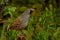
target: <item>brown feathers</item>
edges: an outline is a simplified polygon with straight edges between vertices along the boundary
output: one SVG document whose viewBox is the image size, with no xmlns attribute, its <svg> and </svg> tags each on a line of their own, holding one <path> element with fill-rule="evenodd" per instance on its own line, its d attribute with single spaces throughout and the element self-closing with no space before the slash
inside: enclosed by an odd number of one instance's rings
<svg viewBox="0 0 60 40">
<path fill-rule="evenodd" d="M 9 29 L 14 30 L 18 30 L 23 29 L 27 27 L 30 16 L 30 14 L 35 10 L 31 8 L 29 9 L 28 9 L 15 20 L 7 29 L 7 30 L 11 30 Z"/>
</svg>

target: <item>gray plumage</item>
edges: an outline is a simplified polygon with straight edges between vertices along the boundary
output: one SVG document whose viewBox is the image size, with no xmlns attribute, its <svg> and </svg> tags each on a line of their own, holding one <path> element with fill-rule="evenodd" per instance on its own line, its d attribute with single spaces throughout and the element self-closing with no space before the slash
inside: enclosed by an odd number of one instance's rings
<svg viewBox="0 0 60 40">
<path fill-rule="evenodd" d="M 26 28 L 28 24 L 28 22 L 30 18 L 30 13 L 31 13 L 35 10 L 31 8 L 29 9 L 28 9 L 15 20 L 11 25 L 11 26 L 8 27 L 7 30 L 11 30 L 10 29 L 14 30 L 18 30 Z"/>
</svg>

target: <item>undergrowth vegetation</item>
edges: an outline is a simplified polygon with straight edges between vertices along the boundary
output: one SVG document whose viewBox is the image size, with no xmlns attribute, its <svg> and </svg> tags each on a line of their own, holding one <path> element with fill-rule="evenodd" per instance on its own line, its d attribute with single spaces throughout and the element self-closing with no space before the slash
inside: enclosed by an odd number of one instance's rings
<svg viewBox="0 0 60 40">
<path fill-rule="evenodd" d="M 5 21 L 4 23 L 3 26 L 0 26 L 0 40 L 17 40 L 17 35 L 20 35 L 22 37 L 23 36 L 23 39 L 22 40 L 60 40 L 60 5 L 58 7 L 56 6 L 57 5 L 56 1 L 54 0 L 55 1 L 49 0 L 48 2 L 47 0 L 44 1 L 44 0 L 18 0 L 18 1 L 17 0 L 11 0 L 11 2 L 9 1 L 9 5 L 8 5 L 4 8 L 3 16 L 6 16 L 6 15 L 11 15 L 8 17 L 8 19 L 5 20 L 3 19 Z M 11 30 L 7 32 L 6 30 L 7 27 L 10 26 L 11 23 L 13 23 L 15 20 L 19 15 L 22 14 L 26 9 L 28 9 L 28 8 L 36 8 L 35 12 L 32 13 L 29 22 L 28 22 L 28 27 L 25 30 L 20 30 L 21 31 Z M 1 4 L 4 2 L 1 2 Z M 45 2 L 45 1 L 47 1 L 47 2 Z M 58 4 L 59 4 L 59 1 Z M 52 2 L 54 2 L 52 3 Z M 46 4 L 46 3 L 48 3 Z M 1 21 L 0 22 L 1 22 Z"/>
</svg>

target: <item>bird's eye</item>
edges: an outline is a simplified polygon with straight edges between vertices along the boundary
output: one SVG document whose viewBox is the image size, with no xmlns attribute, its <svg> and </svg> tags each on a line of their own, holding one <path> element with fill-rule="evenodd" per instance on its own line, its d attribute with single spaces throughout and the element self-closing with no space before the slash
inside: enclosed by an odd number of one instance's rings
<svg viewBox="0 0 60 40">
<path fill-rule="evenodd" d="M 34 11 L 30 10 L 30 14 L 31 13 Z"/>
<path fill-rule="evenodd" d="M 30 12 L 31 13 L 35 10 L 33 9 L 31 9 Z"/>
</svg>

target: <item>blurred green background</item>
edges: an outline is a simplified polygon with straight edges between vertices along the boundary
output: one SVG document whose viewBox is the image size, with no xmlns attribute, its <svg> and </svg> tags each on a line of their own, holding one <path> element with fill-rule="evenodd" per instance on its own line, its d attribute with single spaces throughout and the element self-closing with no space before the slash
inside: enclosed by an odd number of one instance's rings
<svg viewBox="0 0 60 40">
<path fill-rule="evenodd" d="M 19 34 L 19 35 L 23 35 L 21 37 L 24 36 L 22 40 L 60 40 L 60 0 L 0 0 L 0 4 L 1 6 L 0 6 L 0 40 L 17 40 L 17 36 Z M 20 31 L 16 31 L 16 30 L 10 30 L 7 34 L 6 29 L 19 15 L 22 14 L 26 9 L 29 9 L 29 8 L 36 8 L 35 12 L 34 12 L 31 14 L 30 20 L 29 20 L 28 26 L 26 30 L 20 30 Z M 1 14 L 1 11 L 3 11 L 3 15 Z M 1 5 L 6 3 L 7 5 Z M 4 22 L 3 23 L 1 23 L 2 22 L 2 20 L 4 20 Z M 2 17 L 4 18 L 1 20 Z M 3 16 L 1 17 L 1 16 Z M 2 25 L 3 24 L 3 25 Z"/>
</svg>

